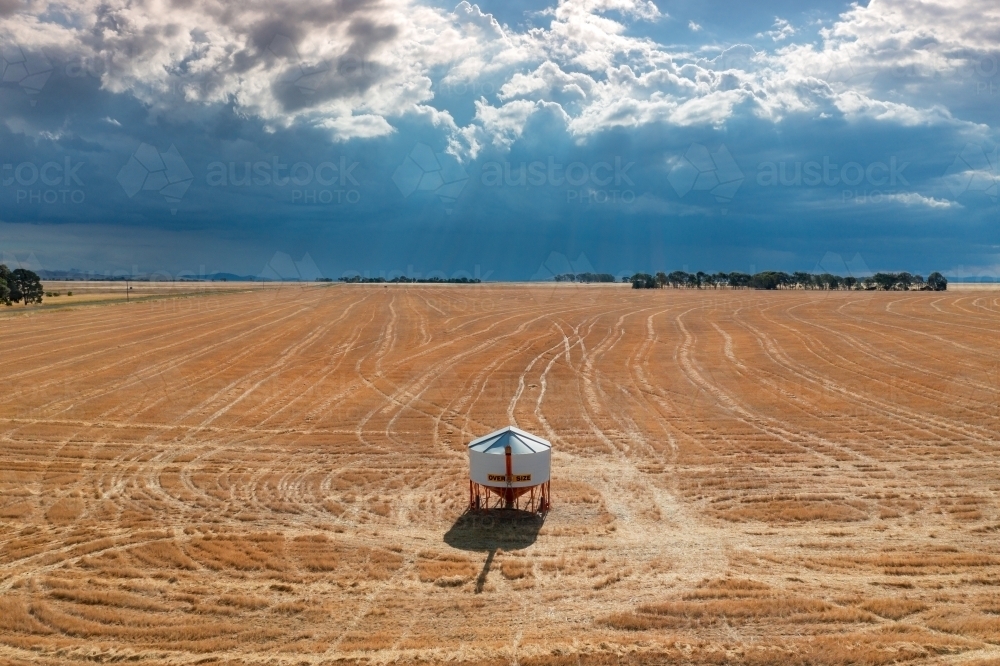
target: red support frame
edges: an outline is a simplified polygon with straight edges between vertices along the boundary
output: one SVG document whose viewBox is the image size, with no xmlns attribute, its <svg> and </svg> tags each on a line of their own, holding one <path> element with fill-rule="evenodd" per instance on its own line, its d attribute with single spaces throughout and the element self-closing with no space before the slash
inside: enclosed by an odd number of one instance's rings
<svg viewBox="0 0 1000 666">
<path fill-rule="evenodd" d="M 469 510 L 474 511 L 500 509 L 511 509 L 527 511 L 532 513 L 545 514 L 551 509 L 550 481 L 533 486 L 521 488 L 496 487 L 482 485 L 470 480 L 470 489 Z"/>
</svg>

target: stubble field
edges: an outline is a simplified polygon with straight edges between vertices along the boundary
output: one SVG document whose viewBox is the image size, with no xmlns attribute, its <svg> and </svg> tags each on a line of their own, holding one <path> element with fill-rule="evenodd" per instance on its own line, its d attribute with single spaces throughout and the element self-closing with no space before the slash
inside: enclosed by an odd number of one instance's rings
<svg viewBox="0 0 1000 666">
<path fill-rule="evenodd" d="M 101 661 L 177 664 L 453 663 L 457 664 L 806 663 L 1000 664 L 1000 292 L 862 293 L 633 290 L 616 286 L 283 286 L 181 298 L 1 313 L 0 414 L 0 663 L 55 664 Z M 467 495 L 465 443 L 509 422 L 553 441 L 553 509 L 543 523 L 462 517 Z"/>
</svg>

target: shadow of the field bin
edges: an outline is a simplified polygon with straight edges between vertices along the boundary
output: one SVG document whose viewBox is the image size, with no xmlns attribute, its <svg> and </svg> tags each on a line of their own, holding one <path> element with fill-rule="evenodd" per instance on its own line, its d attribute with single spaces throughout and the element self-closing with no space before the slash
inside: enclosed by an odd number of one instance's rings
<svg viewBox="0 0 1000 666">
<path fill-rule="evenodd" d="M 482 592 L 489 570 L 497 550 L 516 550 L 526 548 L 534 543 L 544 522 L 544 517 L 525 511 L 500 509 L 480 512 L 467 512 L 461 515 L 444 536 L 445 543 L 454 548 L 469 551 L 486 552 L 487 556 L 482 570 L 477 578 L 475 589 L 477 594 Z"/>
</svg>

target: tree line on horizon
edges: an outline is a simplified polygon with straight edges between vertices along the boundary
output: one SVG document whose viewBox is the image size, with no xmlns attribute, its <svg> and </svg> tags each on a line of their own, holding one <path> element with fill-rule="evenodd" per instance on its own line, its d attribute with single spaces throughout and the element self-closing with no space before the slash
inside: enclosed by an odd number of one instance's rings
<svg viewBox="0 0 1000 666">
<path fill-rule="evenodd" d="M 655 274 L 637 273 L 629 277 L 623 277 L 622 282 L 631 282 L 633 288 L 640 289 L 665 288 L 720 288 L 769 290 L 786 289 L 853 290 L 903 290 L 946 291 L 947 279 L 939 272 L 933 272 L 927 278 L 906 272 L 894 273 L 879 272 L 864 278 L 844 277 L 826 273 L 817 274 L 804 272 L 787 273 L 778 271 L 766 271 L 753 274 L 735 272 L 729 273 L 719 272 L 712 274 L 702 272 L 690 273 L 683 271 L 675 271 L 668 274 L 661 272 Z"/>
<path fill-rule="evenodd" d="M 16 269 L 12 271 L 4 264 L 0 264 L 0 302 L 8 306 L 23 301 L 25 305 L 32 303 L 41 303 L 44 292 L 38 275 L 32 271 L 25 269 Z"/>
<path fill-rule="evenodd" d="M 595 283 L 613 283 L 617 281 L 613 274 L 605 273 L 600 273 L 585 272 L 576 274 L 570 273 L 555 275 L 553 279 L 557 282 L 561 282 L 565 281 L 570 282 Z"/>
</svg>

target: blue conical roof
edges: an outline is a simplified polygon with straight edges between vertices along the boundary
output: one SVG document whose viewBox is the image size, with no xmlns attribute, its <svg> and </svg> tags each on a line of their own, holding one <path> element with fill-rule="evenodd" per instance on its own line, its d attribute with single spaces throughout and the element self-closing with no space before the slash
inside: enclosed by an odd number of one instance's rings
<svg viewBox="0 0 1000 666">
<path fill-rule="evenodd" d="M 482 453 L 505 455 L 505 447 L 510 446 L 512 455 L 530 454 L 542 452 L 551 448 L 551 444 L 546 440 L 512 426 L 508 426 L 473 440 L 469 445 L 469 449 Z"/>
</svg>

